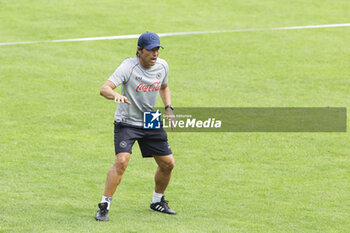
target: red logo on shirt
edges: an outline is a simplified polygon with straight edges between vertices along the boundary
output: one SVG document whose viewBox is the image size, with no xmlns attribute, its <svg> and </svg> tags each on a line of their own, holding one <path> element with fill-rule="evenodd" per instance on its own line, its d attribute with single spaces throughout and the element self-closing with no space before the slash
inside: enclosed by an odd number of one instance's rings
<svg viewBox="0 0 350 233">
<path fill-rule="evenodd" d="M 160 82 L 154 82 L 154 83 L 150 85 L 144 84 L 142 82 L 137 86 L 136 91 L 137 92 L 144 92 L 159 91 L 161 84 L 160 86 Z"/>
</svg>

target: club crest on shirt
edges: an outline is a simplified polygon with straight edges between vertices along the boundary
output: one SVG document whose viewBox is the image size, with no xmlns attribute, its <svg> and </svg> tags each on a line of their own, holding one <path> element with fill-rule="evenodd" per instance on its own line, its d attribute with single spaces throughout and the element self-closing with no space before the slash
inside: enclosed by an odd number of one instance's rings
<svg viewBox="0 0 350 233">
<path fill-rule="evenodd" d="M 156 78 L 159 80 L 161 77 L 162 76 L 161 73 L 157 73 Z"/>
<path fill-rule="evenodd" d="M 140 76 L 136 76 L 135 80 L 136 79 L 138 81 L 142 81 L 142 77 Z"/>
</svg>

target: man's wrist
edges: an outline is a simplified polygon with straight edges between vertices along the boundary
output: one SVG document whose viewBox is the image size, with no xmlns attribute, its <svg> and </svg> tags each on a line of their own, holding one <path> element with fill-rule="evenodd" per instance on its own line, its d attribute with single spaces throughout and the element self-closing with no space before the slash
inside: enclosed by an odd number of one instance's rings
<svg viewBox="0 0 350 233">
<path fill-rule="evenodd" d="M 167 105 L 166 104 L 165 109 L 166 111 L 169 107 L 171 110 L 174 110 L 174 107 L 170 104 L 171 105 Z"/>
</svg>

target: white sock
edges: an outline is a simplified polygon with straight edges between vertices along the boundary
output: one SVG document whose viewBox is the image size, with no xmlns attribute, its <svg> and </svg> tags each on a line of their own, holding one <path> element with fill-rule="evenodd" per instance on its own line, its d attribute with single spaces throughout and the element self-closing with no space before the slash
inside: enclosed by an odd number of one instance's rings
<svg viewBox="0 0 350 233">
<path fill-rule="evenodd" d="M 161 201 L 161 198 L 165 195 L 161 193 L 156 193 L 154 190 L 153 195 L 153 197 L 151 203 L 156 203 Z"/>
<path fill-rule="evenodd" d="M 112 197 L 110 197 L 102 196 L 101 204 L 102 203 L 107 203 L 108 204 L 107 209 L 108 210 L 109 210 L 112 199 Z"/>
</svg>

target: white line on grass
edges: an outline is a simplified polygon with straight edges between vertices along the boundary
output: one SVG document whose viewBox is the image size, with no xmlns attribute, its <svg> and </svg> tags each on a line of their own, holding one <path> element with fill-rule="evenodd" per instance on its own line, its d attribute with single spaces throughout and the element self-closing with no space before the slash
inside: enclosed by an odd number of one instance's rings
<svg viewBox="0 0 350 233">
<path fill-rule="evenodd" d="M 260 31 L 283 30 L 309 29 L 320 28 L 344 27 L 349 27 L 350 23 L 345 23 L 343 24 L 335 24 L 317 25 L 297 26 L 287 27 L 265 28 L 257 29 L 259 28 L 247 29 L 238 29 L 228 30 L 206 31 L 181 32 L 162 33 L 158 33 L 159 37 L 172 36 L 190 35 L 201 34 L 211 34 L 224 33 L 237 32 Z M 129 39 L 134 39 L 138 38 L 141 34 L 134 34 L 132 35 L 107 36 L 101 37 L 80 38 L 72 39 L 51 40 L 49 41 L 34 41 L 14 42 L 10 42 L 0 43 L 0 46 L 11 45 L 27 44 L 44 43 L 54 43 L 65 42 L 88 41 L 106 40 Z"/>
</svg>

